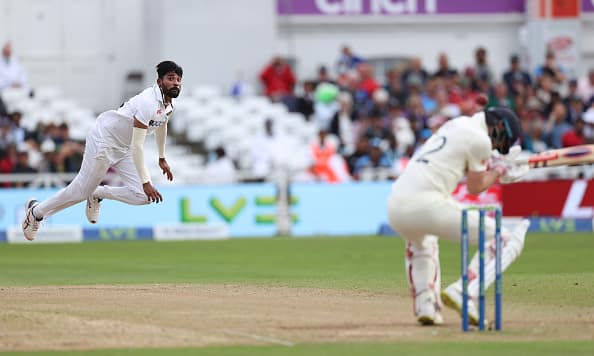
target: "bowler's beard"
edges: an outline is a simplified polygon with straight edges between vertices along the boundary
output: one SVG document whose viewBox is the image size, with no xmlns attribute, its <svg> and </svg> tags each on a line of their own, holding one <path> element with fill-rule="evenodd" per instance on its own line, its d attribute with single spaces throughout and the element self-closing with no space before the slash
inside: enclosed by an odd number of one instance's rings
<svg viewBox="0 0 594 356">
<path fill-rule="evenodd" d="M 162 90 L 165 96 L 167 96 L 171 98 L 177 98 L 179 95 L 181 91 L 181 88 L 177 87 L 172 87 L 168 89 L 162 87 Z"/>
</svg>

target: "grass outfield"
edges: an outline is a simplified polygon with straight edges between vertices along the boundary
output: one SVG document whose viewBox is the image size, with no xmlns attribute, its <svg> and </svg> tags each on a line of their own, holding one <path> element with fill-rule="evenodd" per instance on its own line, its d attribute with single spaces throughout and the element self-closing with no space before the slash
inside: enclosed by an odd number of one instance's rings
<svg viewBox="0 0 594 356">
<path fill-rule="evenodd" d="M 103 242 L 76 244 L 0 245 L 0 287 L 19 286 L 182 283 L 199 284 L 215 284 L 226 283 L 384 292 L 408 295 L 408 290 L 403 259 L 404 243 L 398 238 L 355 237 L 351 238 L 263 239 L 237 239 L 226 241 L 171 242 Z M 585 233 L 563 234 L 529 234 L 522 256 L 504 274 L 504 301 L 532 303 L 554 307 L 566 305 L 594 307 L 594 261 L 591 257 L 594 246 L 594 235 Z M 575 342 L 550 341 L 490 343 L 478 343 L 469 339 L 464 341 L 431 343 L 426 342 L 329 344 L 297 345 L 293 347 L 265 346 L 206 347 L 192 350 L 203 355 L 266 355 L 270 354 L 297 355 L 334 355 L 453 354 L 469 354 L 492 355 L 507 351 L 511 354 L 523 353 L 528 355 L 567 354 L 594 354 L 594 343 L 590 340 Z M 442 280 L 445 285 L 459 276 L 459 245 L 441 241 Z M 88 352 L 93 355 L 169 355 L 188 354 L 192 349 L 153 349 L 97 351 Z M 83 352 L 40 352 L 33 355 L 79 354 Z"/>
<path fill-rule="evenodd" d="M 541 342 L 537 343 L 517 342 L 498 343 L 494 342 L 438 342 L 415 343 L 407 342 L 395 344 L 372 343 L 299 345 L 292 347 L 267 346 L 253 347 L 220 347 L 198 348 L 156 349 L 128 350 L 106 350 L 71 352 L 32 352 L 18 353 L 18 355 L 45 355 L 52 356 L 63 355 L 76 356 L 80 355 L 103 356 L 128 356 L 132 355 L 153 356 L 176 356 L 189 355 L 212 356 L 270 356 L 274 355 L 293 356 L 299 355 L 316 356 L 392 356 L 397 355 L 401 356 L 410 355 L 414 356 L 425 355 L 455 356 L 464 355 L 477 355 L 481 356 L 494 355 L 534 355 L 543 356 L 576 355 L 592 355 L 592 344 L 588 342 Z"/>
</svg>

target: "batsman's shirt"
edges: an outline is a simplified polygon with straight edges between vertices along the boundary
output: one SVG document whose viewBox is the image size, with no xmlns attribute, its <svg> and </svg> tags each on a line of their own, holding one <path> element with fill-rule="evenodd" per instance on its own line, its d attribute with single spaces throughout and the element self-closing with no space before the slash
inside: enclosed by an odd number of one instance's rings
<svg viewBox="0 0 594 356">
<path fill-rule="evenodd" d="M 173 111 L 174 98 L 171 105 L 165 106 L 160 88 L 155 85 L 144 90 L 124 103 L 119 109 L 107 111 L 99 115 L 97 122 L 97 129 L 106 144 L 113 148 L 125 151 L 129 148 L 131 142 L 134 118 L 138 119 L 141 123 L 147 126 L 147 135 L 152 134 L 159 127 L 166 124 Z"/>
<path fill-rule="evenodd" d="M 480 112 L 470 117 L 462 116 L 449 121 L 445 124 L 414 154 L 403 173 L 394 183 L 392 189 L 393 193 L 407 196 L 411 193 L 433 191 L 441 193 L 446 196 L 450 196 L 467 171 L 485 171 L 492 149 L 491 141 L 489 137 L 484 113 Z"/>
</svg>

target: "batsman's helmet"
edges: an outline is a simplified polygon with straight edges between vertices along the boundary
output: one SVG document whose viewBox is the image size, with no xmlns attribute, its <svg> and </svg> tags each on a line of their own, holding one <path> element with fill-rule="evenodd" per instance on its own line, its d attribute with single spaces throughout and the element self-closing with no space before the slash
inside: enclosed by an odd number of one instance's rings
<svg viewBox="0 0 594 356">
<path fill-rule="evenodd" d="M 522 130 L 519 118 L 512 110 L 504 107 L 492 107 L 486 110 L 485 109 L 486 122 L 492 129 L 490 135 L 494 146 L 500 153 L 507 154 L 511 146 L 515 144 L 522 134 Z"/>
</svg>

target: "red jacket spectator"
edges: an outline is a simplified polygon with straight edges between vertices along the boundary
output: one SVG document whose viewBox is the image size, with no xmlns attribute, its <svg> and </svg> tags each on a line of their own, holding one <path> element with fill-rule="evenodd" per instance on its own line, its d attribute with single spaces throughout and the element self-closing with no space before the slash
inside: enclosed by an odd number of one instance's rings
<svg viewBox="0 0 594 356">
<path fill-rule="evenodd" d="M 561 138 L 563 147 L 568 147 L 573 146 L 582 145 L 586 144 L 586 138 L 583 131 L 584 131 L 585 122 L 581 118 L 576 121 L 573 131 L 572 129 L 564 133 Z"/>
<path fill-rule="evenodd" d="M 269 65 L 266 66 L 260 74 L 260 78 L 265 88 L 265 95 L 272 97 L 280 97 L 290 95 L 293 93 L 293 89 L 295 85 L 296 79 L 289 65 L 280 57 L 274 57 Z"/>
<path fill-rule="evenodd" d="M 360 63 L 357 67 L 360 75 L 361 81 L 358 88 L 366 93 L 369 98 L 371 98 L 375 90 L 381 86 L 377 82 L 374 77 L 374 73 L 373 68 L 370 64 L 366 63 Z"/>
</svg>

